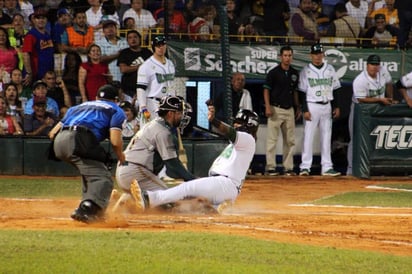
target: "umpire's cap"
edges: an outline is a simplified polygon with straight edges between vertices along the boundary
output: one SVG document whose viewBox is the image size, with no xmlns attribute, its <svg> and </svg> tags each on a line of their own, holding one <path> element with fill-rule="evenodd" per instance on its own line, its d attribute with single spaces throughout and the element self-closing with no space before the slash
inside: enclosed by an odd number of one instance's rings
<svg viewBox="0 0 412 274">
<path fill-rule="evenodd" d="M 159 103 L 158 113 L 160 111 L 183 111 L 184 109 L 184 102 L 183 98 L 177 96 L 173 96 L 169 95 L 170 96 L 166 96 L 162 97 Z"/>
<path fill-rule="evenodd" d="M 112 85 L 108 84 L 102 86 L 98 89 L 97 96 L 100 98 L 111 100 L 117 100 L 119 96 L 119 93 L 117 88 Z"/>
</svg>

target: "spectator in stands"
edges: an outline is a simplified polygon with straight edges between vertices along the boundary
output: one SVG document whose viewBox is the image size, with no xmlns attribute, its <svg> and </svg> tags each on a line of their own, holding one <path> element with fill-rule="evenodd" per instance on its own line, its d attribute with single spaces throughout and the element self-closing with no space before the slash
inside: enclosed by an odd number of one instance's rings
<svg viewBox="0 0 412 274">
<path fill-rule="evenodd" d="M 319 35 L 320 36 L 325 36 L 330 25 L 331 21 L 327 15 L 322 12 L 321 1 L 322 0 L 312 0 L 312 12 L 316 22 Z"/>
<path fill-rule="evenodd" d="M 80 66 L 82 62 L 80 55 L 76 52 L 68 52 L 65 57 L 64 62 L 64 67 L 62 75 L 62 79 L 64 82 L 66 87 L 69 92 L 71 101 L 71 105 L 76 105 L 81 103 L 81 96 L 79 88 L 79 83 L 78 79 Z"/>
<path fill-rule="evenodd" d="M 311 42 L 319 40 L 319 34 L 317 28 L 317 24 L 312 11 L 312 0 L 300 0 L 300 4 L 299 7 L 293 15 L 291 21 L 292 28 L 293 32 L 292 36 L 295 35 L 303 37 L 305 42 Z"/>
<path fill-rule="evenodd" d="M 353 125 L 357 122 L 354 118 L 354 108 L 355 104 L 364 103 L 378 103 L 384 105 L 391 105 L 393 102 L 393 91 L 392 78 L 385 66 L 381 66 L 381 60 L 379 56 L 374 54 L 367 57 L 367 68 L 359 74 L 353 81 L 353 92 L 351 108 L 349 118 L 349 127 L 350 141 L 348 145 L 347 159 L 348 163 L 347 171 L 346 175 L 352 175 L 353 147 Z"/>
<path fill-rule="evenodd" d="M 399 29 L 392 26 L 386 24 L 386 19 L 384 14 L 376 14 L 374 18 L 375 22 L 375 26 L 368 29 L 363 38 L 365 38 L 363 41 L 363 47 L 382 47 L 393 46 L 397 44 L 397 38 L 399 31 Z"/>
<path fill-rule="evenodd" d="M 9 41 L 8 32 L 5 28 L 1 27 L 0 28 L 0 70 L 8 74 L 8 78 L 10 78 L 10 75 L 13 69 L 17 68 L 18 64 L 18 55 L 16 49 L 11 46 Z"/>
<path fill-rule="evenodd" d="M 43 78 L 45 71 L 54 70 L 54 46 L 50 34 L 46 31 L 47 19 L 47 12 L 42 8 L 37 8 L 33 15 L 33 27 L 27 34 L 24 39 L 23 48 L 24 67 L 26 71 L 26 75 L 24 81 L 27 86 L 33 81 L 39 80 Z"/>
<path fill-rule="evenodd" d="M 347 1 L 339 0 L 322 0 L 322 9 L 323 13 L 329 17 L 331 21 L 332 20 L 335 19 L 334 14 L 334 8 L 336 4 L 340 3 L 344 3 Z"/>
<path fill-rule="evenodd" d="M 401 49 L 404 49 L 407 45 L 409 39 L 409 35 L 412 27 L 412 5 L 409 0 L 396 0 L 395 5 L 395 6 L 398 10 L 399 22 L 399 29 L 398 44 Z"/>
<path fill-rule="evenodd" d="M 194 0 L 187 0 L 186 2 L 185 0 L 183 11 L 182 11 L 185 18 L 185 20 L 187 23 L 191 22 L 196 18 L 197 12 L 194 8 Z"/>
<path fill-rule="evenodd" d="M 94 31 L 93 27 L 89 26 L 87 23 L 87 19 L 85 11 L 81 10 L 76 10 L 74 16 L 73 25 L 66 28 L 66 29 L 61 36 L 61 41 L 60 48 L 62 52 L 67 52 L 74 51 L 80 54 L 86 54 L 88 47 L 93 43 L 94 39 Z"/>
<path fill-rule="evenodd" d="M 22 71 L 18 68 L 17 68 L 13 70 L 11 74 L 11 83 L 15 84 L 17 88 L 19 100 L 22 101 L 22 106 L 24 109 L 25 102 L 29 99 L 30 99 L 32 95 L 32 91 L 30 87 L 24 86 L 23 83 Z"/>
<path fill-rule="evenodd" d="M 54 25 L 52 29 L 52 39 L 55 46 L 56 51 L 60 51 L 61 40 L 61 36 L 65 31 L 67 27 L 71 26 L 72 22 L 72 18 L 71 15 L 67 9 L 59 9 L 57 12 L 57 20 Z"/>
<path fill-rule="evenodd" d="M 263 30 L 266 36 L 279 36 L 273 39 L 278 42 L 283 44 L 287 35 L 288 29 L 286 23 L 290 18 L 290 8 L 288 2 L 285 0 L 267 0 L 263 2 L 264 11 L 263 20 Z"/>
<path fill-rule="evenodd" d="M 90 7 L 87 0 L 63 0 L 59 3 L 58 8 L 58 9 L 62 9 L 63 8 L 68 9 L 71 15 L 74 16 L 75 10 L 81 9 L 85 11 Z"/>
<path fill-rule="evenodd" d="M 59 112 L 60 112 L 61 107 L 66 106 L 70 107 L 72 104 L 69 92 L 66 86 L 65 87 L 65 83 L 60 76 L 57 80 L 56 73 L 53 71 L 48 71 L 43 78 L 43 80 L 47 85 L 47 96 L 53 99 L 57 102 L 59 108 Z"/>
<path fill-rule="evenodd" d="M 395 4 L 395 0 L 385 0 L 385 6 L 379 9 L 374 10 L 368 17 L 368 26 L 372 26 L 374 25 L 374 21 L 373 19 L 376 14 L 384 14 L 386 18 L 387 24 L 397 28 L 399 28 L 399 22 L 398 11 L 395 7 L 394 2 Z"/>
<path fill-rule="evenodd" d="M 167 5 L 168 21 L 168 32 L 171 33 L 186 33 L 187 31 L 187 23 L 183 15 L 183 13 L 175 8 L 176 2 L 176 0 L 166 0 L 163 2 L 167 1 Z M 164 28 L 165 24 L 165 8 L 161 8 L 157 9 L 154 13 L 154 17 L 157 22 L 157 26 L 161 28 Z"/>
<path fill-rule="evenodd" d="M 125 18 L 124 18 L 122 26 L 123 30 L 133 30 L 137 28 L 136 23 L 134 19 L 135 18 L 129 17 Z M 123 33 L 126 34 L 126 32 Z"/>
<path fill-rule="evenodd" d="M 122 49 L 127 48 L 127 42 L 124 38 L 117 36 L 117 22 L 110 20 L 108 20 L 103 23 L 103 29 L 104 37 L 101 39 L 95 42 L 101 49 L 102 56 L 101 58 L 101 62 L 109 64 L 109 69 L 112 75 L 112 81 L 121 81 L 121 73 L 119 68 L 117 65 L 117 59 Z"/>
<path fill-rule="evenodd" d="M 193 40 L 200 40 L 204 41 L 207 40 L 211 40 L 211 34 L 213 34 L 213 27 L 208 22 L 213 21 L 215 14 L 213 9 L 211 5 L 204 5 L 199 8 L 197 12 L 197 16 L 193 21 L 188 24 L 188 29 L 189 37 Z"/>
<path fill-rule="evenodd" d="M 17 87 L 14 83 L 10 83 L 5 85 L 4 90 L 4 96 L 7 102 L 7 114 L 12 116 L 16 118 L 16 120 L 20 123 L 22 122 L 23 112 L 20 101 L 18 98 L 18 92 Z"/>
<path fill-rule="evenodd" d="M 12 21 L 11 17 L 3 11 L 4 5 L 4 0 L 0 0 L 0 26 L 8 28 L 6 27 L 9 27 L 11 25 Z"/>
<path fill-rule="evenodd" d="M 90 6 L 90 8 L 86 10 L 87 24 L 93 27 L 94 31 L 94 39 L 95 41 L 99 40 L 103 36 L 101 31 L 102 27 L 101 19 L 103 15 L 101 7 L 101 0 L 88 0 L 88 2 Z"/>
<path fill-rule="evenodd" d="M 11 18 L 16 14 L 20 13 L 21 12 L 19 7 L 18 5 L 18 1 L 16 0 L 4 0 L 4 5 L 3 12 L 9 16 Z"/>
<path fill-rule="evenodd" d="M 20 7 L 20 11 L 18 14 L 22 15 L 23 17 L 27 19 L 30 15 L 31 14 L 34 12 L 34 7 L 32 3 L 31 2 L 33 1 L 23 0 L 19 0 L 18 3 L 19 9 Z M 30 26 L 29 21 L 27 20 L 25 22 L 25 27 L 27 30 Z"/>
<path fill-rule="evenodd" d="M 79 89 L 81 96 L 83 102 L 96 100 L 97 90 L 102 86 L 108 83 L 112 80 L 108 65 L 101 62 L 101 47 L 93 43 L 88 49 L 87 58 L 87 62 L 82 63 L 79 70 Z"/>
<path fill-rule="evenodd" d="M 118 9 L 118 14 L 120 19 L 124 21 L 124 16 L 125 11 L 131 8 L 131 1 L 129 0 L 118 0 L 119 4 Z M 124 25 L 123 26 L 124 28 Z"/>
<path fill-rule="evenodd" d="M 5 98 L 1 96 L 0 97 L 0 135 L 24 135 L 23 131 L 20 126 L 15 117 L 11 116 L 7 114 L 7 103 Z"/>
<path fill-rule="evenodd" d="M 236 11 L 236 2 L 233 0 L 227 0 L 226 3 L 226 11 L 228 19 L 228 30 L 229 36 L 230 34 L 229 40 L 234 41 L 239 40 L 238 34 L 239 35 L 243 35 L 245 30 L 245 27 L 240 18 L 237 14 Z"/>
<path fill-rule="evenodd" d="M 8 30 L 10 45 L 15 48 L 18 54 L 18 68 L 23 71 L 23 54 L 22 49 L 24 38 L 28 31 L 24 28 L 24 19 L 22 15 L 20 14 L 16 14 L 12 19 L 12 25 Z"/>
<path fill-rule="evenodd" d="M 136 93 L 137 73 L 138 69 L 143 62 L 147 59 L 152 56 L 152 52 L 146 48 L 141 48 L 141 42 L 142 38 L 140 34 L 135 30 L 129 30 L 127 33 L 127 42 L 129 47 L 122 50 L 119 55 L 117 63 L 119 67 L 122 74 L 121 83 L 121 87 L 123 91 L 124 99 L 125 101 L 132 102 L 136 99 Z"/>
<path fill-rule="evenodd" d="M 51 113 L 55 116 L 59 116 L 59 108 L 57 102 L 53 99 L 47 96 L 47 84 L 41 80 L 37 80 L 33 85 L 32 90 L 32 98 L 29 99 L 24 107 L 24 114 L 32 114 L 33 112 L 33 105 L 34 97 L 45 97 L 46 99 L 46 110 Z"/>
<path fill-rule="evenodd" d="M 130 102 L 126 101 L 122 101 L 119 105 L 123 110 L 126 116 L 126 118 L 124 121 L 122 125 L 122 137 L 130 138 L 134 136 L 137 131 L 139 130 L 140 126 L 139 120 L 137 116 L 137 112 L 136 109 Z"/>
<path fill-rule="evenodd" d="M 344 43 L 349 44 L 355 45 L 359 43 L 358 39 L 362 34 L 362 29 L 357 19 L 349 15 L 348 14 L 345 4 L 340 3 L 335 6 L 335 15 L 336 19 L 331 23 L 327 32 L 326 36 L 335 37 L 341 37 L 345 38 Z"/>
<path fill-rule="evenodd" d="M 145 38 L 147 33 L 150 28 L 154 28 L 157 24 L 155 19 L 154 19 L 153 15 L 150 11 L 143 8 L 143 0 L 131 0 L 131 8 L 126 11 L 123 16 L 123 18 L 131 17 L 134 18 L 137 28 L 138 32 Z"/>
<path fill-rule="evenodd" d="M 120 19 L 115 6 L 113 0 L 104 0 L 102 4 L 102 14 L 103 14 L 100 22 L 102 23 L 108 20 L 111 20 L 116 22 L 117 23 L 117 27 L 120 28 Z"/>
<path fill-rule="evenodd" d="M 47 98 L 43 96 L 34 96 L 34 100 L 32 108 L 33 109 L 32 114 L 26 114 L 24 117 L 24 131 L 27 136 L 47 136 L 51 129 L 57 124 L 58 118 L 53 114 L 47 111 L 46 110 L 47 102 Z"/>
<path fill-rule="evenodd" d="M 366 22 L 366 18 L 368 14 L 368 10 L 369 8 L 368 3 L 364 0 L 350 0 L 346 3 L 346 7 L 349 15 L 357 19 L 360 24 L 362 28 L 367 28 Z"/>
</svg>

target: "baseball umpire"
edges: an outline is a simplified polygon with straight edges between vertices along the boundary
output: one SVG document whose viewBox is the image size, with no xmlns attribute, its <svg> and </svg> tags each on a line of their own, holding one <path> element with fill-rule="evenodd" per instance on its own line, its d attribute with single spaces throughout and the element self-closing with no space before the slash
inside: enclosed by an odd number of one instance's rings
<svg viewBox="0 0 412 274">
<path fill-rule="evenodd" d="M 119 162 L 116 171 L 116 181 L 124 192 L 112 210 L 116 211 L 119 205 L 126 202 L 131 199 L 130 192 L 130 185 L 134 179 L 138 180 L 143 190 L 153 190 L 166 189 L 167 187 L 158 175 L 160 171 L 165 165 L 167 175 L 173 178 L 180 178 L 186 181 L 195 178 L 193 174 L 186 170 L 179 158 L 177 153 L 178 147 L 176 136 L 174 132 L 175 127 L 184 128 L 190 121 L 190 117 L 188 114 L 191 110 L 191 106 L 180 97 L 171 95 L 163 97 L 160 101 L 157 113 L 159 117 L 151 121 L 138 131 L 131 140 L 124 152 L 126 159 L 125 163 Z"/>
<path fill-rule="evenodd" d="M 99 143 L 108 137 L 120 163 L 125 162 L 125 157 L 122 151 L 123 147 L 122 134 L 122 124 L 126 117 L 123 111 L 116 103 L 118 99 L 118 90 L 114 87 L 110 85 L 105 85 L 99 88 L 96 101 L 89 101 L 73 107 L 68 110 L 66 116 L 50 131 L 49 136 L 54 142 L 53 146 L 55 155 L 59 159 L 65 161 L 74 165 L 79 171 L 82 177 L 83 188 L 82 189 L 82 199 L 77 209 L 71 214 L 71 218 L 78 221 L 88 223 L 103 220 L 104 214 L 109 202 L 111 193 L 113 188 L 113 181 L 107 163 L 110 158 L 104 149 Z"/>
<path fill-rule="evenodd" d="M 218 213 L 225 204 L 233 202 L 239 195 L 255 151 L 256 143 L 256 134 L 259 124 L 259 119 L 256 113 L 249 110 L 240 109 L 235 118 L 233 127 L 226 124 L 216 119 L 214 106 L 208 105 L 208 119 L 225 137 L 229 139 L 230 143 L 215 160 L 209 170 L 209 177 L 201 178 L 185 182 L 175 187 L 163 190 L 149 191 L 144 191 L 142 182 L 134 180 L 131 185 L 131 192 L 136 202 L 137 209 L 141 210 L 147 207 L 154 207 L 165 204 L 173 203 L 186 198 L 193 197 L 204 197 L 213 205 L 217 207 Z"/>
</svg>

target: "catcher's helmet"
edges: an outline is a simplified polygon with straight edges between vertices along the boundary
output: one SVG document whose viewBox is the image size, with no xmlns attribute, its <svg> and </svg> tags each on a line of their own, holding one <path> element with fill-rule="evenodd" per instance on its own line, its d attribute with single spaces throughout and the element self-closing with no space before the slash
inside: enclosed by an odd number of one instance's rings
<svg viewBox="0 0 412 274">
<path fill-rule="evenodd" d="M 240 124 L 242 126 L 236 127 L 236 130 L 241 131 L 243 131 L 249 133 L 255 137 L 259 124 L 259 119 L 258 115 L 254 112 L 246 109 L 243 109 L 239 110 L 234 120 L 234 123 Z"/>
<path fill-rule="evenodd" d="M 185 102 L 184 98 L 180 96 L 175 96 L 170 95 L 162 97 L 159 103 L 158 113 L 161 117 L 165 115 L 169 111 L 179 111 L 183 113 L 181 121 L 179 126 L 177 127 L 183 128 L 187 126 L 190 122 L 191 118 L 189 115 L 192 111 L 192 107 L 189 103 Z"/>
<path fill-rule="evenodd" d="M 158 36 L 154 37 L 151 43 L 152 49 L 154 51 L 156 46 L 158 46 L 166 44 L 166 40 L 165 36 Z"/>
</svg>

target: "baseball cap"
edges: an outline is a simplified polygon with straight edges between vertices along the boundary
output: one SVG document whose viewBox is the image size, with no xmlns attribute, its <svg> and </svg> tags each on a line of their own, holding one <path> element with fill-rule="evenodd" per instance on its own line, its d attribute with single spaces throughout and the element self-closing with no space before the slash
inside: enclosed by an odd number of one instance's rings
<svg viewBox="0 0 412 274">
<path fill-rule="evenodd" d="M 47 104 L 47 97 L 43 96 L 33 96 L 33 105 L 43 105 Z"/>
<path fill-rule="evenodd" d="M 152 42 L 152 46 L 157 46 L 166 44 L 166 40 L 165 36 L 157 36 L 153 38 Z"/>
<path fill-rule="evenodd" d="M 125 109 L 133 109 L 133 107 L 131 103 L 127 101 L 123 101 L 119 104 L 120 108 Z"/>
<path fill-rule="evenodd" d="M 377 55 L 370 55 L 367 59 L 367 64 L 378 65 L 380 65 L 381 60 L 379 56 Z"/>
<path fill-rule="evenodd" d="M 324 49 L 322 44 L 316 43 L 317 44 L 313 44 L 311 47 L 311 54 L 322 53 L 324 52 Z"/>
<path fill-rule="evenodd" d="M 114 21 L 109 19 L 102 22 L 102 27 L 104 28 L 108 27 L 112 25 L 116 27 L 117 27 L 117 23 Z"/>
<path fill-rule="evenodd" d="M 105 98 L 103 99 L 113 100 L 117 99 L 119 95 L 118 90 L 113 85 L 107 84 L 102 86 L 98 89 L 98 90 L 97 94 L 99 98 Z"/>
<path fill-rule="evenodd" d="M 47 84 L 43 81 L 41 80 L 39 80 L 35 82 L 32 87 L 33 91 L 35 89 L 40 85 L 42 85 L 47 88 Z"/>
<path fill-rule="evenodd" d="M 379 13 L 374 16 L 374 20 L 376 20 L 381 19 L 386 20 L 386 18 L 384 14 Z"/>
<path fill-rule="evenodd" d="M 57 12 L 57 16 L 60 16 L 66 14 L 70 14 L 68 10 L 69 9 L 63 8 L 59 9 Z"/>
</svg>

